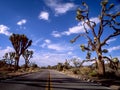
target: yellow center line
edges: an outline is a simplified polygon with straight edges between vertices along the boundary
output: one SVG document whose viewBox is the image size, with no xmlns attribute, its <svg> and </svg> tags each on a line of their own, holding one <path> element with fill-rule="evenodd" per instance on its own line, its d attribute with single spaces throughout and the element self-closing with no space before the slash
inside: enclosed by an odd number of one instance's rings
<svg viewBox="0 0 120 90">
<path fill-rule="evenodd" d="M 52 90 L 51 79 L 50 72 L 49 72 L 47 85 L 46 86 L 46 90 Z"/>
</svg>

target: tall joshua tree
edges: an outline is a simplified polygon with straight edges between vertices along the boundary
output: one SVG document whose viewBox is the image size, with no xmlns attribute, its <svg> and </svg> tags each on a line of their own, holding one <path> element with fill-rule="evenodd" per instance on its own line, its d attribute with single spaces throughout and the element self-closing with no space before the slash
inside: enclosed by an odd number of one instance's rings
<svg viewBox="0 0 120 90">
<path fill-rule="evenodd" d="M 108 1 L 107 0 L 103 0 L 102 2 L 101 0 L 101 6 L 102 6 L 100 14 L 98 18 L 99 18 L 100 23 L 97 25 L 96 25 L 96 23 L 95 22 L 90 20 L 89 15 L 89 9 L 88 5 L 84 2 L 82 4 L 84 8 L 85 9 L 80 9 L 80 7 L 77 11 L 77 17 L 76 17 L 78 20 L 83 22 L 83 26 L 84 26 L 85 33 L 82 33 L 80 34 L 72 40 L 71 41 L 72 43 L 76 41 L 79 37 L 83 37 L 87 38 L 88 42 L 88 45 L 86 46 L 82 44 L 80 47 L 81 47 L 82 51 L 88 51 L 87 54 L 87 59 L 90 59 L 91 53 L 89 52 L 95 51 L 97 55 L 97 59 L 98 73 L 101 75 L 105 75 L 105 70 L 103 58 L 103 53 L 106 53 L 107 51 L 107 49 L 102 49 L 103 46 L 107 45 L 107 41 L 112 38 L 116 36 L 120 35 L 120 22 L 117 21 L 117 18 L 120 17 L 120 12 L 114 13 L 109 13 L 114 6 L 114 4 L 108 4 Z M 110 31 L 111 29 L 110 33 L 107 33 L 110 35 L 106 35 L 104 39 L 102 36 L 104 34 L 105 28 L 105 27 L 109 27 Z M 97 26 L 100 27 L 96 30 L 95 31 L 96 27 Z M 90 30 L 87 29 L 89 26 Z M 89 36 L 92 35 L 92 37 Z"/>
<path fill-rule="evenodd" d="M 23 54 L 21 55 L 24 57 L 25 61 L 25 68 L 27 68 L 29 63 L 29 61 L 32 57 L 33 53 L 33 51 L 25 50 Z"/>
<path fill-rule="evenodd" d="M 10 39 L 11 42 L 15 50 L 16 55 L 15 58 L 15 69 L 17 70 L 19 66 L 19 59 L 20 57 L 29 46 L 31 46 L 32 42 L 32 40 L 29 40 L 23 33 L 22 35 L 18 34 L 12 34 L 9 39 Z"/>
</svg>

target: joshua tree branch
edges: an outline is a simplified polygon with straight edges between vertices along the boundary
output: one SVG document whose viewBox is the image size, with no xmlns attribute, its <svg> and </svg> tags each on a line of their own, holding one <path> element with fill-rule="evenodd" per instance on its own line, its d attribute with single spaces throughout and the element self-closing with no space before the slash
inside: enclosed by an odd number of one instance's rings
<svg viewBox="0 0 120 90">
<path fill-rule="evenodd" d="M 108 40 L 113 37 L 120 35 L 120 30 L 119 32 L 115 32 L 115 33 L 108 36 L 101 44 L 101 46 L 105 45 Z"/>
</svg>

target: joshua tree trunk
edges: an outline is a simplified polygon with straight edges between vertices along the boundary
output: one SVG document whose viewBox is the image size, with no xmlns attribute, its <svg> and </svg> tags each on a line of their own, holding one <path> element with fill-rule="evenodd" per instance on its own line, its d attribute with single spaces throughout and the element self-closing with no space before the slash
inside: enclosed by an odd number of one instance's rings
<svg viewBox="0 0 120 90">
<path fill-rule="evenodd" d="M 28 62 L 29 62 L 27 58 L 25 61 L 25 69 L 28 68 Z"/>
<path fill-rule="evenodd" d="M 15 70 L 18 70 L 19 66 L 19 60 L 20 56 L 18 55 L 16 55 L 15 60 Z"/>
<path fill-rule="evenodd" d="M 98 68 L 98 72 L 100 76 L 104 76 L 105 75 L 105 71 L 104 60 L 102 60 L 102 56 L 99 52 L 98 54 L 98 58 L 97 62 Z"/>
</svg>

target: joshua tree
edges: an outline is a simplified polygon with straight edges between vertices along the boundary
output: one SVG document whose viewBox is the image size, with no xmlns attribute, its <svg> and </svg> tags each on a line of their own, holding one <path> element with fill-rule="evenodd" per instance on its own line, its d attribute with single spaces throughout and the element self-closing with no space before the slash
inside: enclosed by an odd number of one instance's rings
<svg viewBox="0 0 120 90">
<path fill-rule="evenodd" d="M 6 62 L 11 66 L 12 65 L 14 61 L 13 61 L 15 56 L 15 52 L 7 52 L 9 53 L 5 53 L 5 55 L 3 57 L 5 61 Z"/>
<path fill-rule="evenodd" d="M 33 51 L 25 50 L 23 54 L 21 55 L 24 57 L 25 61 L 25 68 L 27 68 L 29 63 L 29 61 L 32 57 L 33 53 Z"/>
<path fill-rule="evenodd" d="M 70 61 L 66 59 L 66 60 L 63 65 L 64 70 L 65 69 L 69 69 L 70 65 L 70 63 L 69 65 Z"/>
<path fill-rule="evenodd" d="M 9 52 L 10 61 L 10 65 L 12 65 L 14 63 L 15 53 L 16 52 Z"/>
<path fill-rule="evenodd" d="M 4 53 L 6 54 L 2 57 L 5 59 L 3 59 L 6 63 L 8 58 L 8 53 Z"/>
<path fill-rule="evenodd" d="M 20 57 L 29 46 L 31 46 L 32 42 L 32 40 L 29 40 L 23 33 L 22 35 L 18 34 L 12 34 L 9 39 L 10 39 L 11 42 L 15 50 L 16 55 L 15 58 L 15 69 L 17 70 L 19 66 L 19 59 Z"/>
<path fill-rule="evenodd" d="M 90 59 L 91 53 L 89 52 L 95 51 L 97 55 L 97 60 L 98 72 L 100 75 L 104 75 L 105 74 L 105 70 L 103 58 L 103 53 L 107 53 L 109 51 L 106 49 L 101 48 L 106 45 L 107 45 L 107 41 L 116 36 L 120 35 L 120 22 L 117 21 L 117 19 L 120 15 L 120 12 L 114 13 L 110 13 L 111 10 L 114 6 L 114 4 L 111 4 L 109 5 L 107 0 L 103 0 L 102 2 L 101 0 L 101 6 L 102 6 L 100 14 L 98 18 L 99 18 L 100 23 L 97 26 L 96 23 L 96 22 L 90 20 L 89 13 L 89 9 L 88 5 L 84 2 L 82 4 L 84 8 L 85 9 L 80 9 L 80 7 L 77 11 L 77 17 L 76 17 L 78 20 L 83 22 L 83 26 L 85 31 L 85 33 L 82 33 L 80 34 L 72 40 L 71 41 L 72 43 L 76 41 L 79 37 L 83 37 L 87 38 L 88 42 L 87 41 L 88 45 L 89 46 L 81 45 L 82 52 L 83 51 L 88 51 L 88 53 L 87 58 Z M 106 27 L 107 27 L 111 30 L 110 33 L 109 33 L 103 38 L 102 36 L 104 33 Z M 96 28 L 96 26 L 100 27 L 97 29 L 99 30 L 95 30 Z M 91 30 L 88 30 L 88 26 L 89 28 Z"/>
<path fill-rule="evenodd" d="M 119 64 L 119 59 L 116 57 L 112 58 L 112 56 L 110 56 L 110 58 L 106 56 L 102 57 L 109 62 L 108 64 L 110 68 L 116 71 L 118 70 Z"/>
<path fill-rule="evenodd" d="M 72 58 L 71 60 L 73 64 L 75 67 L 76 68 L 80 67 L 81 63 L 81 61 L 77 58 Z"/>
</svg>

